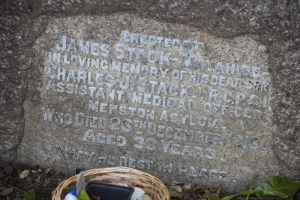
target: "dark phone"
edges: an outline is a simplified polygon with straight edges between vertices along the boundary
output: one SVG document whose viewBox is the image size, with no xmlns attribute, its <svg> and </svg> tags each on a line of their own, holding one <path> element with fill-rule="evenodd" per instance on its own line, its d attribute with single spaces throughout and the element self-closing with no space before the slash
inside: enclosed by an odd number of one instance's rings
<svg viewBox="0 0 300 200">
<path fill-rule="evenodd" d="M 86 190 L 89 196 L 93 199 L 99 199 L 99 196 L 101 200 L 130 200 L 133 192 L 134 192 L 134 189 L 129 187 L 116 185 L 100 183 L 95 181 L 91 181 L 93 182 L 89 182 L 86 187 Z"/>
</svg>

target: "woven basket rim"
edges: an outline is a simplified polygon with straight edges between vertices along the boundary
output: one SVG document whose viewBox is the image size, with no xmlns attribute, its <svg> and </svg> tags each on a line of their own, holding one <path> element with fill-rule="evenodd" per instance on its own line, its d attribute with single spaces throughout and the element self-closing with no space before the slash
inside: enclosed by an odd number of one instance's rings
<svg viewBox="0 0 300 200">
<path fill-rule="evenodd" d="M 91 180 L 96 177 L 98 177 L 97 181 L 108 183 L 111 183 L 108 181 L 117 182 L 124 183 L 130 186 L 134 186 L 142 188 L 149 196 L 151 196 L 152 200 L 169 200 L 170 198 L 169 192 L 164 183 L 156 177 L 148 173 L 135 169 L 127 167 L 107 167 L 105 168 L 99 168 L 91 169 L 84 171 L 84 176 L 86 180 Z M 80 175 L 78 174 L 70 177 L 62 181 L 56 188 L 52 193 L 52 200 L 61 200 L 70 189 L 75 186 L 76 181 Z"/>
</svg>

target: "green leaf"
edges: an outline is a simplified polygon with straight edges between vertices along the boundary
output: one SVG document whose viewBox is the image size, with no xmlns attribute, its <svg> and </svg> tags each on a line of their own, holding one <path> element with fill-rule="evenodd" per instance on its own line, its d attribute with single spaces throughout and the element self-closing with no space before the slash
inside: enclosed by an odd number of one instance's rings
<svg viewBox="0 0 300 200">
<path fill-rule="evenodd" d="M 215 195 L 209 195 L 208 197 L 207 195 L 207 200 L 221 200 L 221 198 Z"/>
<path fill-rule="evenodd" d="M 90 199 L 89 195 L 84 191 L 82 189 L 79 193 L 78 198 L 78 200 L 90 200 Z"/>
<path fill-rule="evenodd" d="M 35 200 L 35 191 L 34 190 L 31 190 L 24 192 L 24 200 Z"/>
<path fill-rule="evenodd" d="M 231 200 L 239 196 L 243 196 L 252 195 L 256 193 L 251 189 L 247 190 L 249 191 L 245 191 L 237 193 L 223 197 L 222 200 Z"/>
<path fill-rule="evenodd" d="M 255 192 L 257 195 L 264 196 L 278 196 L 285 199 L 288 199 L 294 196 L 297 191 L 299 190 L 300 186 L 300 182 L 298 181 L 294 181 L 278 176 L 274 176 L 269 178 L 256 187 Z"/>
<path fill-rule="evenodd" d="M 144 200 L 151 200 L 151 197 L 149 195 L 145 194 L 144 195 Z"/>
</svg>

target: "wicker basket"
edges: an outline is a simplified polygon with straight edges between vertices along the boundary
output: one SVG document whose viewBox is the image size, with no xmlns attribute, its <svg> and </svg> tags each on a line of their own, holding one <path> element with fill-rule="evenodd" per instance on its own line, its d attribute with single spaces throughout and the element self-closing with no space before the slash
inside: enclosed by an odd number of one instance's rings
<svg viewBox="0 0 300 200">
<path fill-rule="evenodd" d="M 124 167 L 113 167 L 111 168 L 107 168 L 91 169 L 84 172 L 84 176 L 86 181 L 93 180 L 95 179 L 100 182 L 105 183 L 119 183 L 126 184 L 129 186 L 133 186 L 141 188 L 154 200 L 169 200 L 170 198 L 168 190 L 164 184 L 157 178 L 147 173 L 145 173 L 135 169 Z M 57 188 L 53 191 L 52 196 L 52 200 L 63 200 L 67 192 L 69 192 L 72 188 L 76 187 L 76 182 L 78 178 L 78 174 L 65 180 L 59 184 Z"/>
</svg>

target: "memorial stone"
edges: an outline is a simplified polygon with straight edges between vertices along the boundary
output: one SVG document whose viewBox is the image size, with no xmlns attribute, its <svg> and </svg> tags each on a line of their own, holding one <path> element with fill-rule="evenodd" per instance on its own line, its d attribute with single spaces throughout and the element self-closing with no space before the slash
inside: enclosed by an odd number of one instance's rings
<svg viewBox="0 0 300 200">
<path fill-rule="evenodd" d="M 270 102 L 272 88 L 268 71 L 266 47 L 245 36 L 225 40 L 184 25 L 168 24 L 127 14 L 117 14 L 105 17 L 85 16 L 58 18 L 50 23 L 44 33 L 37 40 L 34 46 L 35 57 L 33 63 L 34 67 L 28 97 L 25 102 L 25 135 L 19 150 L 20 157 L 23 161 L 37 164 L 41 162 L 46 165 L 53 165 L 63 168 L 92 168 L 110 166 L 122 166 L 131 167 L 151 172 L 168 182 L 172 180 L 187 182 L 223 183 L 227 185 L 240 185 L 242 180 L 246 183 L 254 176 L 267 176 L 278 172 L 276 160 L 271 149 Z"/>
<path fill-rule="evenodd" d="M 222 185 L 226 191 L 236 191 L 246 188 L 253 176 L 257 182 L 269 176 L 277 174 L 300 179 L 299 118 L 299 92 L 300 24 L 299 6 L 296 2 L 283 3 L 271 1 L 259 2 L 254 1 L 235 3 L 229 1 L 225 3 L 214 1 L 123 1 L 60 1 L 56 0 L 35 2 L 29 0 L 9 2 L 1 4 L 2 11 L 0 27 L 3 32 L 0 36 L 4 44 L 0 51 L 0 90 L 0 147 L 1 159 L 17 159 L 30 165 L 51 166 L 63 171 L 73 171 L 77 168 L 91 168 L 115 166 L 126 166 L 149 172 L 167 183 L 174 181 L 207 185 Z"/>
</svg>

